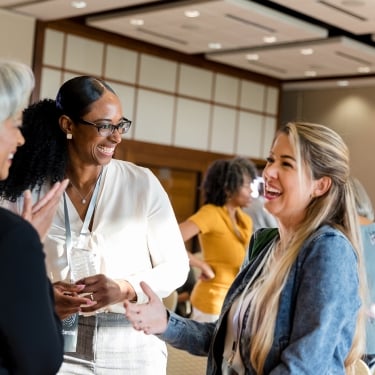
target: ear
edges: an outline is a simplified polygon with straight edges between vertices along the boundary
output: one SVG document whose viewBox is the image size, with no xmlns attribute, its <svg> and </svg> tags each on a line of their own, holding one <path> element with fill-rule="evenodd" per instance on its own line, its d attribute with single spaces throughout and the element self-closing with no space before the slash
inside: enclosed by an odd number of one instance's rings
<svg viewBox="0 0 375 375">
<path fill-rule="evenodd" d="M 323 177 L 317 180 L 315 180 L 315 187 L 313 190 L 313 195 L 314 197 L 318 197 L 323 195 L 329 190 L 331 186 L 332 180 L 330 177 L 326 176 Z"/>
<path fill-rule="evenodd" d="M 59 119 L 59 124 L 62 131 L 66 134 L 71 134 L 72 132 L 73 125 L 73 121 L 67 116 L 66 115 L 62 115 Z"/>
</svg>

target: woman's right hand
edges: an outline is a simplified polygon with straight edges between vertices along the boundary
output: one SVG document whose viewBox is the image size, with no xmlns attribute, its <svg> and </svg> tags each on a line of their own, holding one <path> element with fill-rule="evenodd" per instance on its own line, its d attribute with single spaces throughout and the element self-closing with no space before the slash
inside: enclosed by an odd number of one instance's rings
<svg viewBox="0 0 375 375">
<path fill-rule="evenodd" d="M 142 331 L 146 334 L 161 334 L 166 330 L 168 322 L 168 317 L 167 310 L 161 300 L 145 282 L 141 282 L 140 285 L 142 289 L 149 299 L 148 303 L 140 304 L 133 303 L 125 299 L 124 306 L 126 310 L 125 314 L 126 318 L 130 321 L 136 330 Z"/>
<path fill-rule="evenodd" d="M 63 320 L 69 316 L 81 311 L 81 305 L 89 305 L 96 304 L 92 300 L 84 297 L 80 297 L 79 293 L 84 289 L 85 285 L 79 285 L 71 284 L 60 281 L 53 284 L 55 304 L 55 310 L 60 319 Z"/>
</svg>

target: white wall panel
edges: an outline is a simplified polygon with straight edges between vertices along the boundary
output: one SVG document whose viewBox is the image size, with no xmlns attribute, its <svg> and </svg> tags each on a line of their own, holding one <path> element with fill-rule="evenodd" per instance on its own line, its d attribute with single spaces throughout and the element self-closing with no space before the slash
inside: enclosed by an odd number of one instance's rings
<svg viewBox="0 0 375 375">
<path fill-rule="evenodd" d="M 54 66 L 59 68 L 63 67 L 63 53 L 64 33 L 55 30 L 47 29 L 45 36 L 45 43 L 43 59 L 43 63 L 49 65 Z"/>
<path fill-rule="evenodd" d="M 176 85 L 177 69 L 177 63 L 172 61 L 155 57 L 145 54 L 141 54 L 139 83 L 140 85 L 170 92 L 175 92 Z"/>
<path fill-rule="evenodd" d="M 217 74 L 215 80 L 215 85 L 214 98 L 215 102 L 236 106 L 238 104 L 239 84 L 239 79 L 234 78 L 226 75 L 221 74 Z"/>
<path fill-rule="evenodd" d="M 184 95 L 190 96 L 202 99 L 211 100 L 212 92 L 213 72 L 203 69 L 197 68 L 183 64 L 181 64 L 180 71 L 179 84 L 178 93 Z"/>
<path fill-rule="evenodd" d="M 241 95 L 240 106 L 245 109 L 255 110 L 262 112 L 264 111 L 264 106 L 265 86 L 263 85 L 248 81 L 241 81 Z"/>
<path fill-rule="evenodd" d="M 236 125 L 236 110 L 224 107 L 218 106 L 214 106 L 213 111 L 212 130 L 211 134 L 210 151 L 215 152 L 231 154 L 235 153 L 234 152 L 235 139 Z"/>
<path fill-rule="evenodd" d="M 122 48 L 110 45 L 108 45 L 106 52 L 106 57 L 104 73 L 105 78 L 110 79 L 114 79 L 132 83 L 136 83 L 137 63 L 138 53 Z"/>
<path fill-rule="evenodd" d="M 269 156 L 269 152 L 271 148 L 272 143 L 275 136 L 276 129 L 277 127 L 276 120 L 274 117 L 270 117 L 266 116 L 264 120 L 263 133 L 263 148 L 261 156 L 262 158 L 266 158 Z"/>
<path fill-rule="evenodd" d="M 238 135 L 237 146 L 236 154 L 241 155 L 257 158 L 260 158 L 262 154 L 262 132 L 263 116 L 245 112 L 240 112 L 239 121 Z"/>
<path fill-rule="evenodd" d="M 31 17 L 13 13 L 4 10 L 0 10 L 0 40 L 1 58 L 14 59 L 24 63 L 32 67 L 34 41 L 35 25 L 35 19 Z"/>
<path fill-rule="evenodd" d="M 203 150 L 208 150 L 208 138 L 210 118 L 210 105 L 197 101 L 180 98 L 177 103 L 177 109 L 176 130 L 174 144 L 175 146 Z"/>
<path fill-rule="evenodd" d="M 47 68 L 43 68 L 42 71 L 41 76 L 40 99 L 50 98 L 51 99 L 55 99 L 57 94 L 57 92 L 61 84 L 62 74 L 60 70 L 56 70 Z"/>
<path fill-rule="evenodd" d="M 278 111 L 279 90 L 276 88 L 268 86 L 267 89 L 267 93 L 266 112 L 269 114 L 275 115 L 279 112 Z"/>
<path fill-rule="evenodd" d="M 99 76 L 102 74 L 103 52 L 103 43 L 97 42 L 90 39 L 69 35 L 67 39 L 67 46 L 66 55 L 65 68 L 70 70 L 83 72 L 86 74 L 96 75 Z"/>
<path fill-rule="evenodd" d="M 173 114 L 173 108 L 174 96 L 157 93 L 145 90 L 139 90 L 138 95 L 137 109 L 134 126 L 134 138 L 137 140 L 170 145 L 172 140 Z"/>
</svg>

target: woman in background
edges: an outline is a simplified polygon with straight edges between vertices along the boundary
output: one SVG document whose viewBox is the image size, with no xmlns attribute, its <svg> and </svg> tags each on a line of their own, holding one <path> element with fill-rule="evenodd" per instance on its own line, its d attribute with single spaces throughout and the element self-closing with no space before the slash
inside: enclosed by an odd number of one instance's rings
<svg viewBox="0 0 375 375">
<path fill-rule="evenodd" d="M 0 207 L 0 279 L 2 304 L 0 311 L 0 374 L 55 375 L 63 361 L 63 340 L 61 332 L 61 322 L 54 310 L 52 287 L 47 277 L 41 240 L 45 235 L 55 211 L 58 200 L 66 186 L 67 181 L 62 184 L 56 184 L 53 191 L 42 201 L 32 207 L 30 194 L 26 192 L 26 203 L 21 214 L 38 228 L 39 234 L 24 218 Z M 11 61 L 0 61 L 0 180 L 6 179 L 14 156 L 18 148 L 25 143 L 21 132 L 22 112 L 27 103 L 34 85 L 34 77 L 30 68 L 23 64 Z M 42 208 L 47 209 L 47 216 Z"/>
<path fill-rule="evenodd" d="M 79 311 L 77 345 L 67 349 L 59 374 L 101 374 L 157 375 L 165 374 L 167 357 L 165 343 L 155 337 L 135 331 L 124 315 L 123 300 L 128 299 L 138 303 L 146 302 L 147 298 L 139 284 L 141 280 L 147 280 L 161 298 L 167 296 L 185 281 L 188 271 L 188 259 L 175 216 L 168 197 L 157 178 L 147 169 L 128 162 L 113 159 L 116 148 L 131 125 L 131 121 L 124 117 L 120 100 L 108 83 L 95 77 L 79 76 L 66 81 L 59 90 L 55 100 L 46 99 L 25 109 L 23 126 L 27 149 L 21 150 L 14 160 L 14 168 L 3 190 L 5 196 L 19 204 L 21 191 L 29 187 L 36 196 L 50 187 L 52 182 L 68 176 L 70 183 L 60 204 L 52 226 L 45 241 L 47 271 L 54 284 L 56 300 L 56 309 L 62 319 L 68 317 L 67 324 Z"/>
<path fill-rule="evenodd" d="M 216 160 L 208 168 L 203 183 L 204 205 L 194 214 L 179 225 L 184 241 L 188 240 L 198 235 L 202 254 L 201 258 L 189 252 L 190 265 L 200 269 L 201 274 L 191 293 L 190 299 L 192 307 L 192 318 L 199 321 L 215 321 L 218 317 L 227 291 L 238 272 L 243 261 L 252 231 L 252 225 L 251 218 L 240 209 L 251 204 L 251 184 L 256 177 L 256 167 L 252 162 L 244 158 L 238 157 L 231 160 Z"/>
</svg>

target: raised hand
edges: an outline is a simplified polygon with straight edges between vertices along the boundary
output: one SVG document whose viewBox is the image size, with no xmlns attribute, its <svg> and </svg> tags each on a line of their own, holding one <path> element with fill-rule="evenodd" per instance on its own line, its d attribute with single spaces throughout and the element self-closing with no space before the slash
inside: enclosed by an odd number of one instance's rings
<svg viewBox="0 0 375 375">
<path fill-rule="evenodd" d="M 61 182 L 56 182 L 48 193 L 33 205 L 31 191 L 27 189 L 24 193 L 24 203 L 21 215 L 23 218 L 31 223 L 37 231 L 42 242 L 43 242 L 47 234 L 58 206 L 59 201 L 70 180 L 66 179 Z"/>
<path fill-rule="evenodd" d="M 168 322 L 168 316 L 166 308 L 161 300 L 145 282 L 140 283 L 142 289 L 150 300 L 144 304 L 136 304 L 125 299 L 124 306 L 126 310 L 125 315 L 132 324 L 135 329 L 143 331 L 146 334 L 161 334 L 166 330 Z"/>
</svg>

